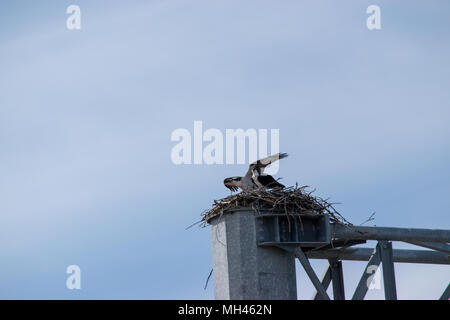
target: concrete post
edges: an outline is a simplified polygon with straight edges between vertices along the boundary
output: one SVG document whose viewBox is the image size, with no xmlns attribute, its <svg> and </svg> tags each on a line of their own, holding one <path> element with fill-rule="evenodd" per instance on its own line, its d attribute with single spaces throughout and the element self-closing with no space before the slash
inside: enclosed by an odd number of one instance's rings
<svg viewBox="0 0 450 320">
<path fill-rule="evenodd" d="M 297 300 L 295 260 L 293 254 L 274 247 L 259 247 L 257 243 L 256 222 L 254 211 L 236 211 L 238 212 L 224 214 L 220 217 L 213 218 L 209 221 L 212 231 L 212 250 L 215 299 L 238 299 L 248 300 L 253 299 L 257 300 L 274 299 Z"/>
</svg>

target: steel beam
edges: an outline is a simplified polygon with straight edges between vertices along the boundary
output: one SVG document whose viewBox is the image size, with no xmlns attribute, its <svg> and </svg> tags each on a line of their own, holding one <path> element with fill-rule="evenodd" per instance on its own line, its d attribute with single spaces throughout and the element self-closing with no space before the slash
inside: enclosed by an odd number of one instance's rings
<svg viewBox="0 0 450 320">
<path fill-rule="evenodd" d="M 444 243 L 450 242 L 450 230 L 428 229 L 406 228 L 378 227 L 356 226 L 348 226 L 337 224 L 332 224 L 332 238 L 353 240 L 357 239 L 362 240 L 372 240 L 403 241 L 435 242 Z"/>
<path fill-rule="evenodd" d="M 331 269 L 330 265 L 328 265 L 322 277 L 321 283 L 326 292 L 332 279 L 331 274 Z M 320 295 L 317 290 L 313 295 L 312 300 L 318 300 L 320 299 Z"/>
<path fill-rule="evenodd" d="M 373 251 L 368 263 L 354 293 L 352 300 L 363 300 L 369 288 L 370 284 L 369 280 L 371 280 L 378 269 L 381 261 L 378 244 Z"/>
<path fill-rule="evenodd" d="M 395 277 L 395 271 L 393 257 L 392 243 L 388 241 L 380 241 L 378 244 L 380 251 L 381 260 L 382 264 L 383 276 L 385 295 L 386 300 L 397 300 L 396 286 Z"/>
<path fill-rule="evenodd" d="M 329 264 L 330 262 L 332 280 L 333 290 L 333 296 L 334 300 L 345 300 L 345 296 L 344 283 L 343 274 L 342 261 L 338 261 L 337 259 L 329 259 Z"/>
<path fill-rule="evenodd" d="M 330 300 L 330 299 L 320 280 L 318 278 L 310 264 L 308 259 L 302 250 L 301 247 L 297 247 L 294 251 L 294 254 L 298 259 L 302 265 L 305 271 L 323 300 Z"/>
<path fill-rule="evenodd" d="M 449 300 L 450 298 L 450 284 L 449 284 L 443 294 L 441 295 L 440 300 Z"/>
<path fill-rule="evenodd" d="M 401 263 L 412 263 L 437 264 L 450 265 L 450 256 L 446 253 L 430 251 L 431 250 L 417 250 L 395 249 L 393 252 L 393 261 Z M 369 248 L 348 248 L 346 249 L 334 249 L 311 251 L 307 252 L 307 257 L 314 259 L 326 259 L 335 258 L 341 260 L 368 261 L 372 255 L 373 249 Z"/>
</svg>

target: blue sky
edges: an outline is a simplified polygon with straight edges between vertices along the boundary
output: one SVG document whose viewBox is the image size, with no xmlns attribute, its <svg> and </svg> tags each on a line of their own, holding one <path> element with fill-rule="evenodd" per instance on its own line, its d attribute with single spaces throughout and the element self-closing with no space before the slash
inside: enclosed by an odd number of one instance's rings
<svg viewBox="0 0 450 320">
<path fill-rule="evenodd" d="M 376 210 L 375 225 L 449 229 L 450 185 L 450 41 L 450 5 L 444 1 L 341 1 L 191 1 L 169 0 L 161 1 L 38 1 L 4 1 L 0 3 L 0 123 L 0 298 L 117 299 L 212 299 L 212 285 L 202 290 L 211 266 L 210 229 L 187 229 L 214 200 L 229 195 L 222 183 L 224 177 L 238 175 L 246 170 L 246 165 L 174 165 L 170 159 L 172 131 L 178 128 L 193 130 L 193 120 L 202 120 L 204 128 L 280 129 L 280 149 L 290 155 L 279 168 L 284 184 L 307 184 L 317 189 L 317 194 L 343 204 L 337 207 L 349 221 L 359 225 Z M 399 298 L 435 299 L 442 293 L 450 279 L 448 266 L 396 265 Z M 72 3 L 81 6 L 82 30 L 71 31 L 66 28 L 66 7 Z M 381 6 L 382 30 L 370 31 L 366 28 L 366 8 L 373 3 Z M 364 263 L 344 262 L 347 290 L 350 295 L 363 269 Z M 66 266 L 73 264 L 81 266 L 82 290 L 66 290 Z M 298 267 L 299 298 L 310 298 L 313 289 Z M 382 290 L 372 290 L 367 298 L 382 298 Z M 313 265 L 320 274 L 325 263 L 318 261 Z M 397 248 L 408 247 L 395 242 Z"/>
</svg>

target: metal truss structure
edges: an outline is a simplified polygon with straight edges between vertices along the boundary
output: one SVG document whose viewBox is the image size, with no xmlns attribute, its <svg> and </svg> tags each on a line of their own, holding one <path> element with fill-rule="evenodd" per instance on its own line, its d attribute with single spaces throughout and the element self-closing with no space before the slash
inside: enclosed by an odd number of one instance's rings
<svg viewBox="0 0 450 320">
<path fill-rule="evenodd" d="M 261 214 L 255 216 L 258 247 L 278 247 L 295 255 L 309 277 L 316 290 L 313 299 L 330 299 L 327 290 L 331 282 L 334 300 L 345 300 L 344 281 L 342 265 L 342 260 L 368 261 L 358 284 L 351 299 L 356 300 L 364 299 L 373 276 L 381 264 L 383 277 L 385 296 L 386 300 L 396 300 L 397 296 L 394 263 L 413 263 L 450 265 L 450 230 L 439 230 L 383 227 L 349 226 L 330 222 L 327 215 L 314 216 L 302 215 L 298 216 L 281 214 Z M 316 274 L 310 264 L 309 259 L 326 259 L 330 262 L 321 280 Z M 400 241 L 432 250 L 398 250 L 392 248 L 392 241 Z M 375 248 L 353 247 L 368 240 L 374 240 L 378 242 Z M 447 286 L 440 299 L 447 301 L 450 297 L 450 285 Z"/>
</svg>

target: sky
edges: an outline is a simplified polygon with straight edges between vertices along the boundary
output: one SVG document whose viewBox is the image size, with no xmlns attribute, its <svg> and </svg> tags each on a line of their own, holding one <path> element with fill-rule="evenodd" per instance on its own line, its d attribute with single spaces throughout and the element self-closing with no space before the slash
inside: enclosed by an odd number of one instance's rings
<svg viewBox="0 0 450 320">
<path fill-rule="evenodd" d="M 225 177 L 243 174 L 248 164 L 176 165 L 171 161 L 171 132 L 182 127 L 193 133 L 194 121 L 202 121 L 204 129 L 280 129 L 280 151 L 289 153 L 277 172 L 285 185 L 301 184 L 316 189 L 316 195 L 341 203 L 336 208 L 352 223 L 361 224 L 375 211 L 375 220 L 365 225 L 450 229 L 450 58 L 450 4 L 445 1 L 273 1 L 201 0 L 113 1 L 0 1 L 0 272 L 0 299 L 213 299 L 212 281 L 204 291 L 205 282 L 212 266 L 210 228 L 185 228 L 200 219 L 202 211 L 210 208 L 214 200 L 230 195 L 222 183 Z M 396 264 L 398 298 L 403 299 L 437 299 L 450 281 L 449 266 L 400 264 Z M 343 262 L 347 296 L 351 296 L 366 263 L 362 262 Z M 297 266 L 298 298 L 309 299 L 314 291 L 301 266 Z M 81 290 L 70 290 L 66 286 L 66 267 L 77 264 L 81 270 Z M 73 3 L 81 8 L 81 30 L 68 30 L 66 8 Z M 381 8 L 381 30 L 368 30 L 366 8 L 374 3 Z M 383 299 L 383 289 L 368 291 L 367 299 Z M 318 275 L 326 265 L 325 261 L 312 261 Z M 394 248 L 411 248 L 403 243 L 394 243 Z"/>
</svg>

